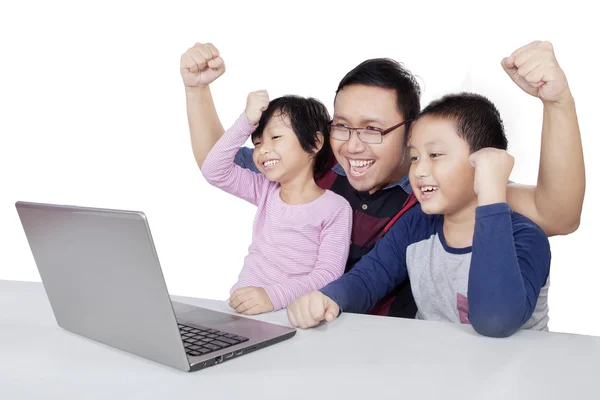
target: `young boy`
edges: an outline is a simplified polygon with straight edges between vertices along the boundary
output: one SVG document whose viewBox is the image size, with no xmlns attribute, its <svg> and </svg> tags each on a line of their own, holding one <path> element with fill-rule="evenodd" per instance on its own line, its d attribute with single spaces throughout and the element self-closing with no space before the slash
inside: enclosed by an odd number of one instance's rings
<svg viewBox="0 0 600 400">
<path fill-rule="evenodd" d="M 409 176 L 411 185 L 420 204 L 407 213 L 350 272 L 316 292 L 304 296 L 288 307 L 288 316 L 292 325 L 304 328 L 314 326 L 323 320 L 332 321 L 341 311 L 364 312 L 409 276 L 418 311 L 417 318 L 471 324 L 476 331 L 487 336 L 506 337 L 521 329 L 547 330 L 548 316 L 547 294 L 550 257 L 549 243 L 543 231 L 529 219 L 510 210 L 506 201 L 506 184 L 515 160 L 506 152 L 507 142 L 502 121 L 495 106 L 483 96 L 463 93 L 446 96 L 425 108 L 414 124 L 408 139 L 408 148 L 411 164 Z"/>
</svg>

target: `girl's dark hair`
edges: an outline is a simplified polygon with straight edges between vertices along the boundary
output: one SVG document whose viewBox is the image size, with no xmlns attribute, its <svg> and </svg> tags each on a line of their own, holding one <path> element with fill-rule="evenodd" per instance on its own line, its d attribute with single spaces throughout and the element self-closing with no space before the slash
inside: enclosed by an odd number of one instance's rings
<svg viewBox="0 0 600 400">
<path fill-rule="evenodd" d="M 252 135 L 252 142 L 262 137 L 265 127 L 274 115 L 288 116 L 292 129 L 296 135 L 302 148 L 308 153 L 313 155 L 314 160 L 313 171 L 315 178 L 319 178 L 324 174 L 329 163 L 332 157 L 332 152 L 329 140 L 329 126 L 331 119 L 328 111 L 324 104 L 318 100 L 313 98 L 305 98 L 299 96 L 289 95 L 271 100 L 267 109 L 262 115 L 256 129 Z M 319 140 L 318 131 L 323 135 L 323 143 L 321 149 L 315 153 L 315 149 L 319 146 Z"/>
</svg>

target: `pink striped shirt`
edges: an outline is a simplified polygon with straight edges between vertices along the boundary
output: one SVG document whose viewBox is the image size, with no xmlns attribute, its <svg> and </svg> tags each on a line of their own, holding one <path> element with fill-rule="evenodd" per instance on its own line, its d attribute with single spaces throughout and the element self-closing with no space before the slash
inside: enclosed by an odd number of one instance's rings
<svg viewBox="0 0 600 400">
<path fill-rule="evenodd" d="M 321 196 L 308 204 L 290 205 L 281 200 L 279 183 L 269 181 L 262 175 L 240 167 L 234 164 L 234 156 L 255 129 L 243 113 L 212 149 L 203 163 L 202 172 L 208 183 L 258 206 L 253 227 L 252 241 L 237 283 L 232 287 L 231 292 L 241 287 L 255 286 L 265 288 L 275 310 L 282 309 L 302 295 L 321 288 L 342 275 L 346 264 L 349 250 L 352 219 L 352 211 L 348 202 L 342 197 L 328 190 Z"/>
</svg>

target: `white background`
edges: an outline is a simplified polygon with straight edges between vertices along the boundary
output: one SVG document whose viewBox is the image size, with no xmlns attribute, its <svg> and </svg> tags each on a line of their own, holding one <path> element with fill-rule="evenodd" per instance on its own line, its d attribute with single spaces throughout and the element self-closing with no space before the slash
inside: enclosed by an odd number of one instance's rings
<svg viewBox="0 0 600 400">
<path fill-rule="evenodd" d="M 600 263 L 597 259 L 596 228 L 600 223 L 599 157 L 594 154 L 598 147 L 598 41 L 600 30 L 591 5 L 577 5 L 574 1 L 555 3 L 545 2 L 460 3 L 349 1 L 332 6 L 327 2 L 221 2 L 183 2 L 71 2 L 13 2 L 0 8 L 0 247 L 0 279 L 40 281 L 14 206 L 16 200 L 138 210 L 147 213 L 170 293 L 209 298 L 225 298 L 237 276 L 251 238 L 254 207 L 205 184 L 192 156 L 186 117 L 184 92 L 179 73 L 179 55 L 196 42 L 213 41 L 226 60 L 227 72 L 212 88 L 223 123 L 227 128 L 243 110 L 247 91 L 266 88 L 273 97 L 289 93 L 320 98 L 332 110 L 334 92 L 341 77 L 365 58 L 389 56 L 405 63 L 420 78 L 424 91 L 422 105 L 449 91 L 472 90 L 491 97 L 502 113 L 516 164 L 510 179 L 523 183 L 536 183 L 542 116 L 541 102 L 520 91 L 499 67 L 502 57 L 535 39 L 552 41 L 576 100 L 586 159 L 587 187 L 581 226 L 575 234 L 551 239 L 553 255 L 550 298 L 551 330 L 600 335 L 598 286 Z"/>
</svg>

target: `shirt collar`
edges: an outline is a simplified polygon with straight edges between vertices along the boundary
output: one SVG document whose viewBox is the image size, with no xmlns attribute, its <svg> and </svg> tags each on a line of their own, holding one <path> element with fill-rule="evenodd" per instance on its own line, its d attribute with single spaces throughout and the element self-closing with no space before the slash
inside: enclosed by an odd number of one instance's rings
<svg viewBox="0 0 600 400">
<path fill-rule="evenodd" d="M 412 188 L 409 181 L 408 175 L 405 175 L 396 182 L 389 185 L 384 188 L 383 190 L 392 188 L 398 186 L 402 188 L 407 194 L 411 194 L 412 192 Z M 345 172 L 339 163 L 332 168 L 332 170 L 337 174 L 342 176 L 346 176 Z"/>
</svg>

